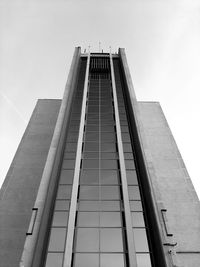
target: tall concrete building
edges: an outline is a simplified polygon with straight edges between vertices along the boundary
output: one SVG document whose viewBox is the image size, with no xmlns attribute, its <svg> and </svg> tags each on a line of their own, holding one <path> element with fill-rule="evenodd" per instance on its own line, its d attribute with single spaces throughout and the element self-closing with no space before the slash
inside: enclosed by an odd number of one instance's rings
<svg viewBox="0 0 200 267">
<path fill-rule="evenodd" d="M 200 267 L 200 205 L 187 171 L 162 111 L 158 102 L 137 102 L 134 91 L 124 49 L 119 49 L 119 54 L 97 53 L 82 53 L 79 47 L 75 49 L 63 100 L 39 100 L 37 104 L 2 187 L 0 197 L 0 267 L 113 267 Z"/>
</svg>

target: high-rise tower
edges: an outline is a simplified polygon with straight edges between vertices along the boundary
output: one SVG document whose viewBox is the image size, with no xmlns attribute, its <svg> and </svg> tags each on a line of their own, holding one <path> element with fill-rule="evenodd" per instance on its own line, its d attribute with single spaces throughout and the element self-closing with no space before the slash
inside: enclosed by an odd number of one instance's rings
<svg viewBox="0 0 200 267">
<path fill-rule="evenodd" d="M 200 263 L 200 242 L 198 237 L 200 229 L 200 205 L 178 150 L 158 102 L 137 102 L 131 80 L 124 49 L 119 49 L 119 54 L 95 53 L 81 54 L 80 48 L 76 48 L 74 54 L 63 100 L 40 100 L 37 105 L 1 190 L 0 214 L 1 218 L 0 230 L 2 234 L 0 246 L 2 255 L 1 267 L 13 267 L 18 265 L 26 267 L 139 267 L 197 267 Z"/>
</svg>

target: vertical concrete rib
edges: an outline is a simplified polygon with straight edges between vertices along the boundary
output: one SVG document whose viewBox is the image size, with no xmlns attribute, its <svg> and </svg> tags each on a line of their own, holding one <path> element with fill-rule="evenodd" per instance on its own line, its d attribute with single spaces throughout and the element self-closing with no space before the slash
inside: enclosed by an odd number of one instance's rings
<svg viewBox="0 0 200 267">
<path fill-rule="evenodd" d="M 90 58 L 90 54 L 88 54 L 87 61 L 84 86 L 82 105 L 81 113 L 81 117 L 79 131 L 78 141 L 76 155 L 75 166 L 73 183 L 72 190 L 71 201 L 69 215 L 67 234 L 67 238 L 65 247 L 64 262 L 63 267 L 70 267 L 72 258 L 73 242 L 74 237 L 75 221 L 76 212 L 77 200 L 78 193 L 79 179 L 81 163 L 82 149 L 82 145 L 84 132 L 85 116 L 86 108 L 87 94 L 88 84 L 89 72 Z"/>
<path fill-rule="evenodd" d="M 76 76 L 78 68 L 78 64 L 80 57 L 81 50 L 80 47 L 76 47 L 74 53 L 72 63 L 70 69 L 66 86 L 57 121 L 52 139 L 47 158 L 36 199 L 34 206 L 34 208 L 38 210 L 33 229 L 32 235 L 28 235 L 26 238 L 23 252 L 20 263 L 20 267 L 33 267 L 33 262 L 35 257 L 39 258 L 35 253 L 39 236 L 39 233 L 42 221 L 47 197 L 50 183 L 55 166 L 55 162 L 58 155 L 62 151 L 58 151 L 60 146 L 60 142 L 63 142 L 64 131 L 65 129 L 64 125 L 67 124 L 66 113 L 68 112 L 70 99 L 76 80 Z"/>
<path fill-rule="evenodd" d="M 127 180 L 126 173 L 124 156 L 123 149 L 122 140 L 120 123 L 118 105 L 116 89 L 114 70 L 112 56 L 111 52 L 110 55 L 110 61 L 111 73 L 112 85 L 114 104 L 114 108 L 116 124 L 117 140 L 119 156 L 120 171 L 121 175 L 122 190 L 124 206 L 126 229 L 127 238 L 128 250 L 129 266 L 132 267 L 137 267 L 136 256 L 135 247 L 133 237 L 132 223 L 131 216 L 129 200 L 128 191 Z"/>
</svg>

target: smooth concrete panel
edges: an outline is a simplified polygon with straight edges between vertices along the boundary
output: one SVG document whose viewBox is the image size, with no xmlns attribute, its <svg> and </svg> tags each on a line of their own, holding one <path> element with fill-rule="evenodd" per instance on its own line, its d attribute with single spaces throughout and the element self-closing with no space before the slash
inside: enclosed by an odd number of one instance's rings
<svg viewBox="0 0 200 267">
<path fill-rule="evenodd" d="M 29 224 L 33 206 L 35 201 L 38 189 L 42 175 L 44 166 L 51 141 L 61 102 L 61 100 L 50 100 L 46 99 L 38 101 L 31 118 L 9 170 L 0 192 L 0 267 L 18 267 L 23 249 L 27 231 Z"/>
<path fill-rule="evenodd" d="M 169 252 L 173 247 L 173 251 L 175 252 L 176 264 L 181 267 L 195 267 L 200 266 L 200 240 L 199 236 L 200 232 L 200 204 L 197 196 L 189 176 L 174 139 L 168 125 L 160 106 L 159 102 L 138 102 L 139 112 L 139 118 L 142 136 L 143 145 L 148 166 L 148 170 L 154 191 L 158 209 L 161 215 L 161 208 L 167 209 L 164 218 L 160 216 L 163 226 L 166 224 L 168 232 L 173 234 L 172 238 L 166 235 L 168 234 L 163 227 L 163 231 L 165 235 Z"/>
</svg>

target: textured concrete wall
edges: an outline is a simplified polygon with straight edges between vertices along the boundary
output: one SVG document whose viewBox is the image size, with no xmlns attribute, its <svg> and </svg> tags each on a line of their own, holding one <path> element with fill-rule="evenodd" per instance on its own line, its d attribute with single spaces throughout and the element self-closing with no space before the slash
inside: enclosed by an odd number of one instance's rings
<svg viewBox="0 0 200 267">
<path fill-rule="evenodd" d="M 49 148 L 58 114 L 61 102 L 61 100 L 39 100 L 35 108 L 27 128 L 19 146 L 13 161 L 7 175 L 0 192 L 0 267 L 18 267 L 23 249 L 27 230 L 32 212 L 32 208 L 34 204 L 42 175 L 44 166 Z"/>
<path fill-rule="evenodd" d="M 138 102 L 139 112 L 139 119 L 144 149 L 146 158 L 148 165 L 148 169 L 155 194 L 156 202 L 160 213 L 161 208 L 168 209 L 164 214 L 164 221 L 162 216 L 159 217 L 163 226 L 163 235 L 165 235 L 167 243 L 176 245 L 174 246 L 168 246 L 169 252 L 172 248 L 174 252 L 172 259 L 173 264 L 182 267 L 200 267 L 200 204 L 183 161 L 180 154 L 168 125 L 158 102 Z M 172 233 L 174 237 L 166 236 L 168 230 L 168 233 Z M 167 226 L 167 231 L 165 231 L 165 226 Z"/>
</svg>

